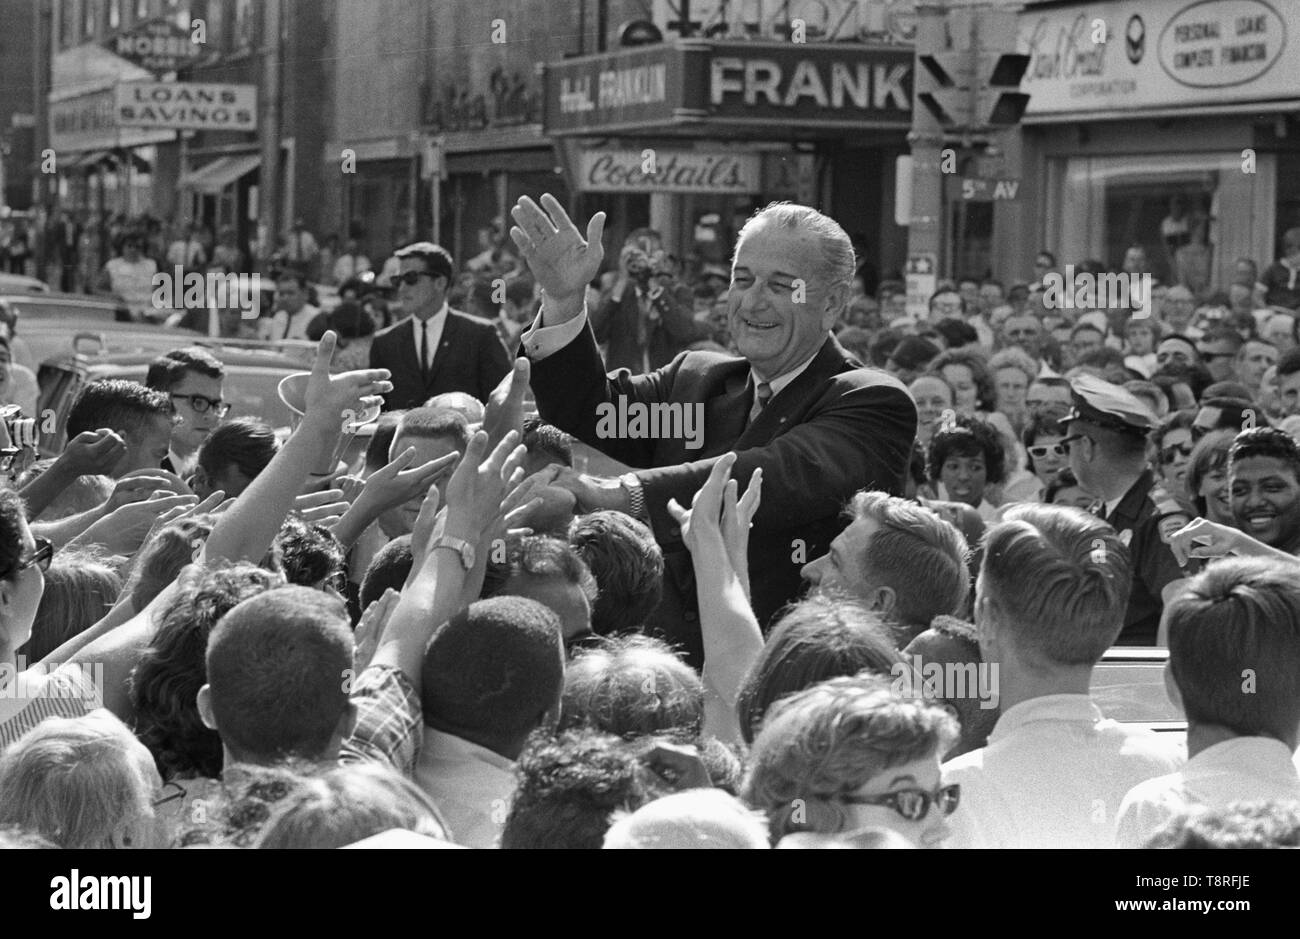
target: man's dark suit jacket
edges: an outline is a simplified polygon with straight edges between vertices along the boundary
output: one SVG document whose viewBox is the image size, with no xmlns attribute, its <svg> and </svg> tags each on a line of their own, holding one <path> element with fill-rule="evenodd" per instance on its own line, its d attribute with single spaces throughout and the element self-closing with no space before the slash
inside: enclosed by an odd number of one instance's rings
<svg viewBox="0 0 1300 939">
<path fill-rule="evenodd" d="M 564 348 L 532 364 L 532 387 L 542 417 L 608 455 L 639 470 L 652 528 L 665 554 L 664 599 L 649 625 L 685 650 L 693 665 L 700 667 L 703 655 L 692 565 L 677 526 L 665 507 L 671 497 L 687 508 L 718 456 L 733 450 L 739 454 L 733 473 L 743 491 L 754 468 L 763 467 L 762 501 L 750 537 L 749 568 L 753 609 L 765 629 L 774 612 L 801 593 L 801 566 L 824 553 L 847 522 L 842 513 L 852 495 L 865 487 L 899 495 L 917 426 L 917 410 L 901 383 L 886 373 L 864 369 L 830 335 L 807 369 L 772 399 L 753 423 L 746 425 L 754 397 L 746 359 L 709 352 L 687 352 L 652 374 L 633 376 L 623 369 L 606 377 L 590 328 Z M 703 447 L 690 451 L 683 439 L 598 439 L 598 404 L 617 401 L 624 394 L 630 402 L 704 403 Z"/>
<path fill-rule="evenodd" d="M 627 368 L 637 373 L 644 367 L 642 353 L 644 346 L 651 369 L 662 367 L 693 342 L 710 338 L 708 329 L 694 320 L 693 295 L 689 289 L 681 285 L 664 289 L 650 303 L 659 318 L 641 323 L 642 315 L 635 285 L 628 284 L 620 300 L 616 302 L 611 295 L 603 299 L 591 316 L 592 328 L 598 343 L 607 345 L 606 367 L 610 369 Z"/>
<path fill-rule="evenodd" d="M 376 334 L 371 347 L 370 367 L 390 369 L 394 390 L 385 396 L 384 410 L 406 409 L 419 406 L 433 395 L 456 391 L 464 392 L 484 401 L 511 368 L 511 363 L 492 323 L 450 309 L 428 376 L 421 375 L 416 352 L 413 318 L 409 318 Z"/>
</svg>

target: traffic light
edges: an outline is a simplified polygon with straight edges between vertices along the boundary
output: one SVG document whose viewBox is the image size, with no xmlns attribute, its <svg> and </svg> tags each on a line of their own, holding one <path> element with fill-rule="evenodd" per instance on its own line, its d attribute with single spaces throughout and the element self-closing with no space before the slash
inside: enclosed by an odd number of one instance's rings
<svg viewBox="0 0 1300 939">
<path fill-rule="evenodd" d="M 926 87 L 918 91 L 917 98 L 944 127 L 965 131 L 993 130 L 1019 123 L 1027 107 L 1030 96 L 1018 90 L 1031 57 L 1014 51 L 1015 29 L 1014 13 L 1008 20 L 1006 10 L 952 10 L 941 42 L 937 48 L 918 49 L 918 77 Z"/>
</svg>

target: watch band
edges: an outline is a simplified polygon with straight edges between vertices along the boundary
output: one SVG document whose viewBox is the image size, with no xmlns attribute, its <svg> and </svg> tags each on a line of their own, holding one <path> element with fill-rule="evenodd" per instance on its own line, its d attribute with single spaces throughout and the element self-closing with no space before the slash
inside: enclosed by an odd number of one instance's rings
<svg viewBox="0 0 1300 939">
<path fill-rule="evenodd" d="M 634 473 L 628 473 L 620 476 L 620 482 L 628 493 L 629 501 L 629 514 L 636 519 L 644 521 L 648 519 L 643 486 L 640 480 Z"/>
<path fill-rule="evenodd" d="M 467 541 L 453 537 L 444 535 L 435 540 L 430 550 L 436 550 L 440 548 L 454 550 L 458 555 L 463 568 L 468 571 L 473 569 L 475 560 L 474 553 L 474 547 Z"/>
</svg>

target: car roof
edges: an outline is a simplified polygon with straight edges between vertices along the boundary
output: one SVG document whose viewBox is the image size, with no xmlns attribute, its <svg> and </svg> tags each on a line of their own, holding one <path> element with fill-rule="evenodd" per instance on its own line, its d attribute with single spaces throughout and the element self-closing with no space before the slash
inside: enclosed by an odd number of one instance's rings
<svg viewBox="0 0 1300 939">
<path fill-rule="evenodd" d="M 227 367 L 258 368 L 280 371 L 288 370 L 298 372 L 307 370 L 303 359 L 281 354 L 272 350 L 258 350 L 222 347 L 218 344 L 211 345 L 200 341 L 185 344 L 207 349 Z M 129 369 L 133 367 L 147 366 L 162 354 L 156 349 L 133 349 L 129 350 L 108 351 L 95 354 L 77 353 L 70 350 L 64 354 L 47 360 L 45 364 L 77 364 L 87 369 L 116 368 Z"/>
<path fill-rule="evenodd" d="M 0 292 L 41 293 L 48 293 L 50 289 L 48 284 L 41 280 L 23 275 L 0 273 Z"/>
</svg>

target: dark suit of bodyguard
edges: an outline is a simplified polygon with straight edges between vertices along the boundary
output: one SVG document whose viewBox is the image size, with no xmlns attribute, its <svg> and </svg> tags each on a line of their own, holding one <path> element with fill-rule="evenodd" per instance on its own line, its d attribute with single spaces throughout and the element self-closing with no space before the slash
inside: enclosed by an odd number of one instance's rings
<svg viewBox="0 0 1300 939">
<path fill-rule="evenodd" d="M 687 507 L 721 453 L 738 452 L 734 475 L 743 491 L 754 468 L 763 468 L 763 493 L 749 548 L 752 603 L 761 624 L 800 593 L 802 563 L 827 551 L 830 541 L 844 528 L 843 507 L 854 493 L 865 488 L 899 494 L 917 423 L 916 409 L 903 386 L 889 375 L 864 369 L 828 333 L 845 300 L 854 265 L 849 239 L 834 221 L 804 206 L 783 206 L 752 218 L 739 235 L 729 310 L 733 339 L 744 358 L 705 352 L 685 352 L 657 372 L 635 376 L 623 369 L 607 377 L 579 295 L 567 294 L 553 318 L 544 311 L 522 345 L 532 362 L 532 386 L 542 417 L 636 470 L 614 480 L 571 474 L 559 483 L 571 485 L 583 511 L 613 507 L 648 521 L 666 555 L 665 598 L 650 625 L 686 650 L 693 665 L 702 663 L 702 646 L 691 561 L 666 506 L 671 497 Z M 547 279 L 568 290 L 587 281 L 600 253 L 573 249 L 582 239 L 554 200 L 542 197 L 550 217 L 526 198 L 513 211 L 519 225 L 512 234 L 550 298 L 557 296 Z M 600 416 L 608 407 L 654 404 L 700 407 L 703 434 L 696 440 L 599 435 Z M 564 284 L 552 260 L 567 253 L 575 263 Z M 599 240 L 601 215 L 588 228 L 588 239 Z"/>
</svg>

